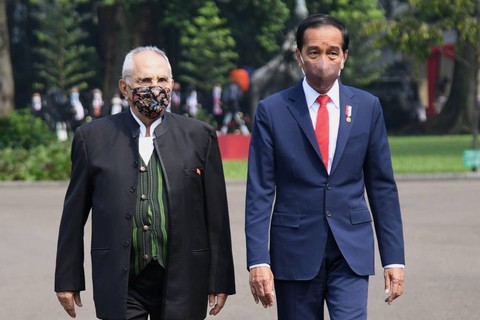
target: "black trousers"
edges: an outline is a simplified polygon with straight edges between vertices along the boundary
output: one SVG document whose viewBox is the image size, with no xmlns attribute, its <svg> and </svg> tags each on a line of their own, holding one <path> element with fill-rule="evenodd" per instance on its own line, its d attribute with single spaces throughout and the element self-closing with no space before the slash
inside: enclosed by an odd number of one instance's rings
<svg viewBox="0 0 480 320">
<path fill-rule="evenodd" d="M 150 314 L 150 320 L 157 320 L 161 318 L 163 294 L 164 268 L 158 264 L 158 262 L 154 260 L 147 265 L 140 273 L 139 275 L 130 281 L 128 290 L 127 303 L 127 320 L 146 320 Z"/>
</svg>

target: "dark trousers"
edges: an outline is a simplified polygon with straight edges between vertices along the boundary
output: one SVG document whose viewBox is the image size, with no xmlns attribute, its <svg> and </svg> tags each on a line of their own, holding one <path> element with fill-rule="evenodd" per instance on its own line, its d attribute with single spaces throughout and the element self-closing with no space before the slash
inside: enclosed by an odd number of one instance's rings
<svg viewBox="0 0 480 320">
<path fill-rule="evenodd" d="M 341 253 L 331 232 L 329 232 L 324 259 L 318 274 L 314 279 L 307 281 L 295 281 L 275 280 L 275 285 L 278 316 L 279 320 L 324 320 L 324 302 L 326 302 L 331 320 L 367 320 L 368 276 L 360 276 L 354 273 L 349 266 Z"/>
<path fill-rule="evenodd" d="M 127 320 L 146 320 L 150 314 L 150 320 L 157 320 L 161 318 L 163 294 L 164 269 L 156 261 L 152 261 L 142 270 L 138 276 L 131 280 L 129 284 L 127 300 Z"/>
</svg>

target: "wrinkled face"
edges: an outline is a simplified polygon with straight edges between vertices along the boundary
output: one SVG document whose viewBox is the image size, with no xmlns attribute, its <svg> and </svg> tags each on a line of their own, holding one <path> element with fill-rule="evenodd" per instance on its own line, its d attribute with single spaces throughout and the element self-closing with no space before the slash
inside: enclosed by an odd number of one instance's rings
<svg viewBox="0 0 480 320">
<path fill-rule="evenodd" d="M 297 60 L 305 75 L 310 86 L 320 93 L 326 93 L 333 85 L 343 68 L 348 55 L 348 51 L 343 52 L 342 48 L 343 40 L 341 31 L 334 26 L 326 25 L 306 29 L 303 37 L 304 42 L 300 51 L 297 47 L 296 54 Z"/>
<path fill-rule="evenodd" d="M 134 112 L 141 120 L 152 121 L 162 116 L 166 108 L 170 102 L 173 85 L 173 81 L 167 61 L 160 55 L 154 52 L 148 51 L 137 52 L 133 57 L 133 63 L 132 74 L 127 77 L 119 81 L 119 88 L 128 101 Z"/>
</svg>

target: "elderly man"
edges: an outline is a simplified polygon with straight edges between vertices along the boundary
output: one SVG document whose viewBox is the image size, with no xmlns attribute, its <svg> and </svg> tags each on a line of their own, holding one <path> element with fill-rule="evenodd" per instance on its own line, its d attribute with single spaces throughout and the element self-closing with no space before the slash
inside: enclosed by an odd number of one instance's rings
<svg viewBox="0 0 480 320">
<path fill-rule="evenodd" d="M 164 52 L 154 47 L 140 47 L 129 52 L 125 58 L 119 89 L 129 102 L 130 108 L 122 113 L 93 121 L 76 129 L 72 148 L 72 176 L 66 195 L 59 233 L 55 280 L 55 289 L 60 302 L 70 316 L 76 317 L 75 305 L 81 306 L 80 291 L 85 290 L 83 263 L 84 253 L 83 235 L 84 225 L 91 209 L 92 231 L 91 250 L 94 297 L 97 317 L 101 319 L 178 319 L 205 319 L 208 302 L 211 307 L 210 314 L 217 315 L 224 305 L 228 295 L 235 293 L 234 276 L 229 220 L 223 169 L 214 128 L 200 121 L 165 112 L 170 100 L 173 83 L 171 67 Z"/>
</svg>

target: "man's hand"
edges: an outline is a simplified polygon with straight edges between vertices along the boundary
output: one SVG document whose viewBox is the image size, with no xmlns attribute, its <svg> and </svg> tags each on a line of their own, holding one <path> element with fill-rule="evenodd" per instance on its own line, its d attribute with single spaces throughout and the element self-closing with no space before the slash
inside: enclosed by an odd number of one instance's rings
<svg viewBox="0 0 480 320">
<path fill-rule="evenodd" d="M 212 308 L 209 313 L 211 315 L 217 315 L 221 310 L 225 304 L 225 303 L 227 299 L 228 295 L 224 293 L 220 293 L 218 294 L 209 294 L 208 298 L 209 300 L 209 304 Z"/>
<path fill-rule="evenodd" d="M 260 301 L 265 308 L 273 306 L 274 300 L 274 277 L 272 272 L 269 266 L 259 266 L 250 269 L 250 286 L 253 297 L 256 303 Z"/>
<path fill-rule="evenodd" d="M 82 307 L 81 299 L 80 296 L 80 292 L 57 292 L 57 297 L 60 303 L 68 314 L 73 318 L 76 318 L 75 303 L 78 307 Z"/>
<path fill-rule="evenodd" d="M 387 268 L 384 270 L 385 288 L 385 293 L 390 294 L 385 300 L 389 305 L 397 298 L 401 296 L 404 290 L 404 268 Z"/>
</svg>

